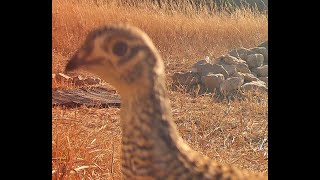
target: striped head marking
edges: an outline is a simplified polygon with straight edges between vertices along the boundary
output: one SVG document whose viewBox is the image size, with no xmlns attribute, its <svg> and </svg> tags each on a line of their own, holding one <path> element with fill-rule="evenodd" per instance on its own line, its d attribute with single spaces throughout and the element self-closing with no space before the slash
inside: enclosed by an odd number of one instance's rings
<svg viewBox="0 0 320 180">
<path fill-rule="evenodd" d="M 135 27 L 124 25 L 119 25 L 117 26 L 107 26 L 95 29 L 87 35 L 87 37 L 81 48 L 76 52 L 66 66 L 66 71 L 70 71 L 78 69 L 82 69 L 98 75 L 102 78 L 116 87 L 125 84 L 130 84 L 140 79 L 150 71 L 163 71 L 163 66 L 161 58 L 157 50 L 148 36 L 141 30 Z"/>
</svg>

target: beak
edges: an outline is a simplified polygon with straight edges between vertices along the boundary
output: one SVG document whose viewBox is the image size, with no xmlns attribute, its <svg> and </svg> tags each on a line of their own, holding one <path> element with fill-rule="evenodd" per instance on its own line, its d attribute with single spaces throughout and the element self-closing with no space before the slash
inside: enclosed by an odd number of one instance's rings
<svg viewBox="0 0 320 180">
<path fill-rule="evenodd" d="M 74 55 L 73 56 L 67 64 L 65 70 L 65 72 L 68 72 L 73 71 L 77 69 L 82 65 L 84 64 L 84 61 L 83 60 L 78 58 L 77 53 Z"/>
<path fill-rule="evenodd" d="M 87 66 L 98 65 L 103 63 L 104 57 L 99 57 L 91 59 L 87 60 L 89 59 L 83 58 L 79 58 L 78 53 L 75 53 L 68 63 L 67 64 L 65 70 L 65 72 L 68 72 L 76 70 L 82 67 Z"/>
</svg>

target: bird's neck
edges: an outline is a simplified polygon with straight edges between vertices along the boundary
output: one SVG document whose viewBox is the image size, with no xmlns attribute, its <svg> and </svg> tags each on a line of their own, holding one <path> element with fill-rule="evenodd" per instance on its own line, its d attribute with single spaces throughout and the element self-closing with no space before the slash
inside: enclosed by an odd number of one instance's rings
<svg viewBox="0 0 320 180">
<path fill-rule="evenodd" d="M 179 135 L 175 125 L 171 117 L 171 107 L 167 95 L 165 83 L 163 77 L 158 79 L 154 79 L 152 86 L 146 91 L 136 92 L 132 94 L 132 96 L 122 98 L 121 111 L 122 136 L 123 150 L 123 156 L 146 156 L 147 157 L 139 157 L 145 159 L 150 159 L 154 162 L 160 161 L 166 153 L 168 155 L 172 154 L 173 156 L 167 158 L 172 158 L 181 152 L 179 146 L 187 146 L 183 143 L 178 141 L 182 141 L 182 139 Z M 134 155 L 133 152 L 129 153 L 129 149 L 134 146 L 138 149 L 145 150 L 148 152 L 153 152 L 150 154 L 138 153 Z M 124 157 L 124 159 L 130 159 L 130 157 Z M 182 148 L 188 149 L 188 147 L 182 147 Z"/>
</svg>

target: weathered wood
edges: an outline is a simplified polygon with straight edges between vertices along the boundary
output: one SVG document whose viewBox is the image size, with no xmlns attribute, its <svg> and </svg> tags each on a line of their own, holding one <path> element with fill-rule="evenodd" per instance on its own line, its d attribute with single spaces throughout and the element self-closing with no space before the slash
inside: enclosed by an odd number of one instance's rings
<svg viewBox="0 0 320 180">
<path fill-rule="evenodd" d="M 98 86 L 94 87 L 84 87 L 76 89 L 64 90 L 58 90 L 52 91 L 52 106 L 78 107 L 79 106 L 84 105 L 90 107 L 120 107 L 120 96 L 115 94 L 115 93 L 104 87 Z"/>
</svg>

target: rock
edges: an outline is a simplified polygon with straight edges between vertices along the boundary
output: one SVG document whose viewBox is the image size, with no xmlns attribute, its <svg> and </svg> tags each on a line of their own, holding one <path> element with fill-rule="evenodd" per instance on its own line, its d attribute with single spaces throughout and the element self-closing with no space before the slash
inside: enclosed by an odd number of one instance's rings
<svg viewBox="0 0 320 180">
<path fill-rule="evenodd" d="M 74 77 L 72 81 L 76 86 L 92 85 L 101 84 L 102 82 L 100 78 L 88 77 L 86 78 L 80 75 L 79 75 L 75 77 Z"/>
<path fill-rule="evenodd" d="M 209 74 L 205 76 L 200 77 L 202 78 L 201 79 L 205 87 L 211 92 L 212 92 L 216 89 L 220 87 L 220 85 L 224 80 L 225 79 L 223 74 Z"/>
<path fill-rule="evenodd" d="M 245 90 L 243 91 L 254 90 L 259 90 L 266 91 L 269 89 L 265 86 L 267 85 L 262 81 L 254 81 L 246 83 L 240 87 L 242 88 L 241 89 Z"/>
<path fill-rule="evenodd" d="M 243 76 L 241 72 L 237 72 L 237 71 L 231 76 L 234 77 L 239 77 L 243 79 Z"/>
<path fill-rule="evenodd" d="M 72 78 L 62 73 L 58 73 L 55 77 L 57 81 L 61 81 L 68 82 L 72 81 Z"/>
<path fill-rule="evenodd" d="M 229 76 L 228 72 L 226 71 L 222 65 L 214 64 L 213 65 L 208 63 L 206 64 L 197 65 L 195 68 L 195 70 L 201 77 L 204 76 L 205 76 L 210 73 L 215 74 L 222 74 L 226 77 L 224 78 L 228 78 Z"/>
<path fill-rule="evenodd" d="M 236 72 L 236 66 L 235 65 L 221 64 L 226 71 L 228 72 L 229 76 L 233 76 Z"/>
<path fill-rule="evenodd" d="M 248 73 L 240 73 L 239 71 L 240 76 L 243 77 L 244 81 L 244 83 L 255 81 L 259 81 L 259 79 L 252 74 Z"/>
<path fill-rule="evenodd" d="M 223 55 L 213 60 L 213 64 L 221 64 L 219 65 L 225 64 L 223 61 L 223 60 L 225 56 L 226 55 Z"/>
<path fill-rule="evenodd" d="M 257 47 L 249 49 L 259 54 L 262 54 L 264 57 L 264 63 L 267 63 L 268 61 L 268 49 L 264 47 Z"/>
<path fill-rule="evenodd" d="M 237 64 L 235 65 L 236 69 L 237 72 L 246 73 L 251 73 L 251 72 L 248 65 L 244 63 L 239 63 L 241 64 Z"/>
<path fill-rule="evenodd" d="M 266 41 L 257 46 L 260 47 L 266 47 L 264 48 L 268 49 L 268 41 Z"/>
<path fill-rule="evenodd" d="M 191 71 L 197 73 L 198 68 L 197 70 L 197 68 L 198 66 L 207 64 L 210 62 L 206 59 L 202 60 L 201 60 L 197 62 L 194 64 L 193 65 L 191 69 L 193 70 Z"/>
<path fill-rule="evenodd" d="M 85 78 L 83 76 L 79 75 L 75 77 L 74 77 L 72 81 L 73 81 L 73 83 L 77 86 L 81 86 L 85 85 L 84 80 Z"/>
<path fill-rule="evenodd" d="M 77 86 L 91 85 L 102 84 L 102 80 L 100 78 L 90 77 L 85 77 L 81 75 L 79 75 L 77 76 L 72 78 L 72 82 Z"/>
<path fill-rule="evenodd" d="M 264 58 L 262 54 L 250 54 L 252 55 L 248 55 L 247 62 L 248 66 L 251 68 L 253 68 L 258 67 L 263 65 Z"/>
<path fill-rule="evenodd" d="M 255 72 L 251 72 L 251 74 L 252 74 L 256 77 L 258 77 L 256 73 Z"/>
<path fill-rule="evenodd" d="M 233 65 L 242 63 L 246 63 L 244 60 L 236 58 L 236 57 L 231 56 L 228 54 L 222 58 L 222 62 L 226 63 L 224 64 Z"/>
<path fill-rule="evenodd" d="M 56 78 L 56 74 L 52 74 L 52 79 L 55 79 Z"/>
<path fill-rule="evenodd" d="M 238 49 L 234 49 L 228 52 L 228 54 L 234 57 L 239 58 L 241 55 L 246 54 L 248 54 L 246 53 L 250 50 L 249 49 L 243 48 L 236 48 Z"/>
<path fill-rule="evenodd" d="M 255 54 L 255 52 L 251 50 L 244 48 L 236 48 L 238 49 L 234 49 L 228 52 L 228 54 L 232 56 L 237 58 L 241 58 L 241 59 L 246 61 L 248 56 L 248 55 Z"/>
<path fill-rule="evenodd" d="M 252 71 L 256 73 L 258 77 L 267 77 L 268 75 L 268 65 L 264 65 L 260 67 L 253 68 Z"/>
<path fill-rule="evenodd" d="M 259 77 L 260 80 L 266 83 L 267 88 L 268 86 L 268 77 Z"/>
<path fill-rule="evenodd" d="M 232 77 L 230 78 L 229 78 L 223 81 L 220 86 L 220 92 L 225 95 L 226 95 L 239 89 L 244 82 L 244 79 L 239 77 Z"/>
<path fill-rule="evenodd" d="M 84 83 L 87 85 L 93 85 L 100 84 L 101 83 L 101 79 L 92 77 L 87 77 L 89 78 L 84 79 Z"/>
<path fill-rule="evenodd" d="M 196 89 L 197 93 L 195 94 L 198 95 L 204 94 L 208 92 L 208 87 L 207 89 L 203 83 L 199 84 L 196 88 L 193 89 Z"/>
<path fill-rule="evenodd" d="M 179 85 L 187 85 L 189 86 L 194 85 L 198 83 L 199 83 L 199 79 L 190 71 L 185 73 L 181 72 L 174 73 L 172 78 L 173 80 L 173 84 L 178 86 Z"/>
</svg>

